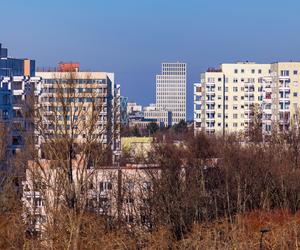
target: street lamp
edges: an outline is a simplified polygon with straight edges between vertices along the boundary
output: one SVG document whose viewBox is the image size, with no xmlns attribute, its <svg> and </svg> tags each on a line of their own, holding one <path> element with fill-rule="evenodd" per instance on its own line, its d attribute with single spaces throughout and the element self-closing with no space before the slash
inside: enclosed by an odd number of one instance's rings
<svg viewBox="0 0 300 250">
<path fill-rule="evenodd" d="M 260 250 L 263 250 L 263 238 L 264 234 L 268 233 L 268 232 L 272 230 L 269 228 L 261 228 L 260 231 L 261 235 L 260 240 Z"/>
</svg>

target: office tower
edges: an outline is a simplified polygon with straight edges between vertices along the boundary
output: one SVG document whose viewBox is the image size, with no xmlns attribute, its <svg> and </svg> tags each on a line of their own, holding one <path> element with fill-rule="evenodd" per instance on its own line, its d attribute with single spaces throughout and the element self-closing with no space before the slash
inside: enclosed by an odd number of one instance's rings
<svg viewBox="0 0 300 250">
<path fill-rule="evenodd" d="M 111 148 L 113 155 L 112 161 L 115 163 L 120 152 L 120 86 L 114 83 L 114 73 L 100 72 L 84 72 L 79 70 L 79 64 L 69 63 L 61 63 L 56 71 L 43 70 L 45 72 L 36 72 L 36 75 L 43 79 L 43 92 L 40 98 L 40 109 L 42 110 L 43 122 L 43 127 L 46 128 L 48 136 L 60 133 L 62 125 L 68 130 L 75 131 L 73 136 L 80 142 L 85 140 L 89 135 L 90 131 L 86 129 L 87 124 L 91 121 L 95 122 L 95 128 L 92 133 L 95 138 L 107 149 Z M 43 139 L 39 137 L 39 144 L 43 145 Z M 94 115 L 96 109 L 98 114 L 95 120 Z M 67 106 L 64 109 L 63 105 Z M 67 124 L 64 123 L 66 119 Z"/>
<path fill-rule="evenodd" d="M 270 64 L 259 64 L 247 62 L 242 63 L 226 64 L 222 64 L 220 69 L 210 69 L 201 75 L 201 82 L 194 85 L 194 126 L 195 132 L 202 131 L 209 133 L 242 132 L 247 134 L 251 128 L 255 119 L 259 118 L 262 125 L 262 132 L 264 136 L 270 135 L 273 130 L 280 131 L 288 131 L 293 125 L 299 127 L 299 104 L 300 100 L 299 95 L 300 88 L 299 83 L 300 62 L 278 62 Z"/>
<path fill-rule="evenodd" d="M 171 111 L 172 113 L 172 125 L 178 123 L 182 120 L 186 121 L 186 63 L 175 62 L 177 63 L 162 63 L 162 71 L 161 75 L 156 75 L 156 106 L 158 110 Z"/>
</svg>

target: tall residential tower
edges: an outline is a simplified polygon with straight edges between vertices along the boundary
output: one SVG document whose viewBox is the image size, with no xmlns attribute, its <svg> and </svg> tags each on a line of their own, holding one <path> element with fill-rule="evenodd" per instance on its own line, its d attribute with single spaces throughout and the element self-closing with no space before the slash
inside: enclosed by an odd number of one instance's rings
<svg viewBox="0 0 300 250">
<path fill-rule="evenodd" d="M 208 69 L 205 73 L 201 74 L 201 82 L 194 84 L 194 126 L 195 132 L 202 131 L 209 133 L 239 132 L 246 133 L 251 130 L 251 126 L 259 119 L 261 124 L 263 135 L 268 135 L 275 129 L 279 131 L 287 131 L 293 124 L 299 126 L 300 83 L 300 62 L 280 62 L 269 64 L 258 64 L 250 62 L 240 62 L 231 64 L 222 64 L 219 69 Z"/>
</svg>

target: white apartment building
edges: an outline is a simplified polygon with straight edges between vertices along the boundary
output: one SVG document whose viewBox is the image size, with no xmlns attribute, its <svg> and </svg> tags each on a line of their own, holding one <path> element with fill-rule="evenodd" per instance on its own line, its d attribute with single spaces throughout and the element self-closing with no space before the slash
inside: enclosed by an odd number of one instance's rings
<svg viewBox="0 0 300 250">
<path fill-rule="evenodd" d="M 156 75 L 156 106 L 158 110 L 171 111 L 172 113 L 172 125 L 178 123 L 182 120 L 186 121 L 186 82 L 187 78 L 186 69 L 186 63 L 175 62 L 177 63 L 162 63 L 162 72 L 160 75 Z"/>
<path fill-rule="evenodd" d="M 151 215 L 147 208 L 147 199 L 151 193 L 153 184 L 149 175 L 150 170 L 154 177 L 159 175 L 160 171 L 156 166 L 148 165 L 133 165 L 117 167 L 108 166 L 94 169 L 88 169 L 85 171 L 81 171 L 80 166 L 74 161 L 74 166 L 73 175 L 75 187 L 77 194 L 77 202 L 81 204 L 86 204 L 85 209 L 88 211 L 97 213 L 107 219 L 117 219 L 118 215 L 118 201 L 121 201 L 120 214 L 119 214 L 128 225 L 135 224 L 147 226 L 149 220 Z M 37 163 L 30 160 L 29 166 L 26 170 L 26 177 L 22 184 L 23 186 L 23 193 L 22 200 L 24 207 L 24 218 L 31 230 L 42 232 L 48 223 L 51 223 L 53 219 L 53 202 L 55 198 L 60 198 L 61 206 L 66 202 L 65 198 L 66 190 L 63 184 L 63 174 L 58 174 L 61 168 L 50 168 L 51 162 L 47 160 L 41 160 Z M 86 192 L 79 192 L 79 190 L 85 190 Z M 54 196 L 59 193 L 59 197 Z"/>
<path fill-rule="evenodd" d="M 263 134 L 270 134 L 273 128 L 278 127 L 280 131 L 289 129 L 292 119 L 295 121 L 299 106 L 299 82 L 300 62 L 281 62 L 269 64 L 258 64 L 251 62 L 239 62 L 232 64 L 222 64 L 219 69 L 208 69 L 205 73 L 201 74 L 201 82 L 194 84 L 194 126 L 195 132 L 200 131 L 204 131 L 208 133 L 245 132 L 249 130 L 254 117 L 258 113 L 262 115 L 262 126 Z"/>
<path fill-rule="evenodd" d="M 264 87 L 262 110 L 263 131 L 265 135 L 271 135 L 272 130 L 287 131 L 293 126 L 299 127 L 299 123 L 300 91 L 300 62 L 278 62 L 271 65 L 270 75 L 263 79 Z"/>
</svg>

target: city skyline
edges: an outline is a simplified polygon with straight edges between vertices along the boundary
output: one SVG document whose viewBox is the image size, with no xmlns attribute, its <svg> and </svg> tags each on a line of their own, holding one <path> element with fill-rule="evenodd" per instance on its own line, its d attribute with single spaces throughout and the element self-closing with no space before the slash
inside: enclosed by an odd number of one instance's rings
<svg viewBox="0 0 300 250">
<path fill-rule="evenodd" d="M 34 0 L 29 3 L 3 0 L 1 4 L 1 8 L 13 11 L 15 17 L 20 13 L 26 13 L 27 18 L 11 18 L 11 11 L 4 11 L 1 16 L 2 21 L 10 20 L 9 27 L 5 25 L 1 28 L 1 41 L 3 45 L 10 48 L 10 55 L 16 57 L 27 57 L 35 59 L 37 66 L 50 66 L 55 65 L 60 61 L 79 61 L 84 69 L 93 69 L 103 71 L 115 72 L 117 77 L 116 81 L 123 85 L 122 94 L 129 97 L 129 101 L 134 101 L 146 105 L 155 101 L 155 75 L 160 72 L 160 66 L 162 62 L 181 61 L 187 63 L 187 103 L 188 119 L 192 118 L 193 102 L 192 104 L 193 83 L 198 81 L 200 73 L 205 71 L 209 66 L 216 66 L 224 62 L 229 63 L 240 61 L 254 61 L 261 63 L 280 61 L 297 61 L 300 57 L 298 46 L 300 39 L 297 24 L 300 20 L 297 10 L 300 5 L 297 1 L 289 1 L 282 3 L 275 1 L 253 1 L 249 2 L 229 1 L 223 2 L 197 1 L 182 2 L 176 1 L 160 1 L 156 0 L 149 2 L 133 1 L 91 1 L 87 2 L 66 0 L 62 3 L 57 1 L 43 2 Z M 31 33 L 24 27 L 30 27 Z M 280 37 L 280 30 L 284 36 Z"/>
</svg>

